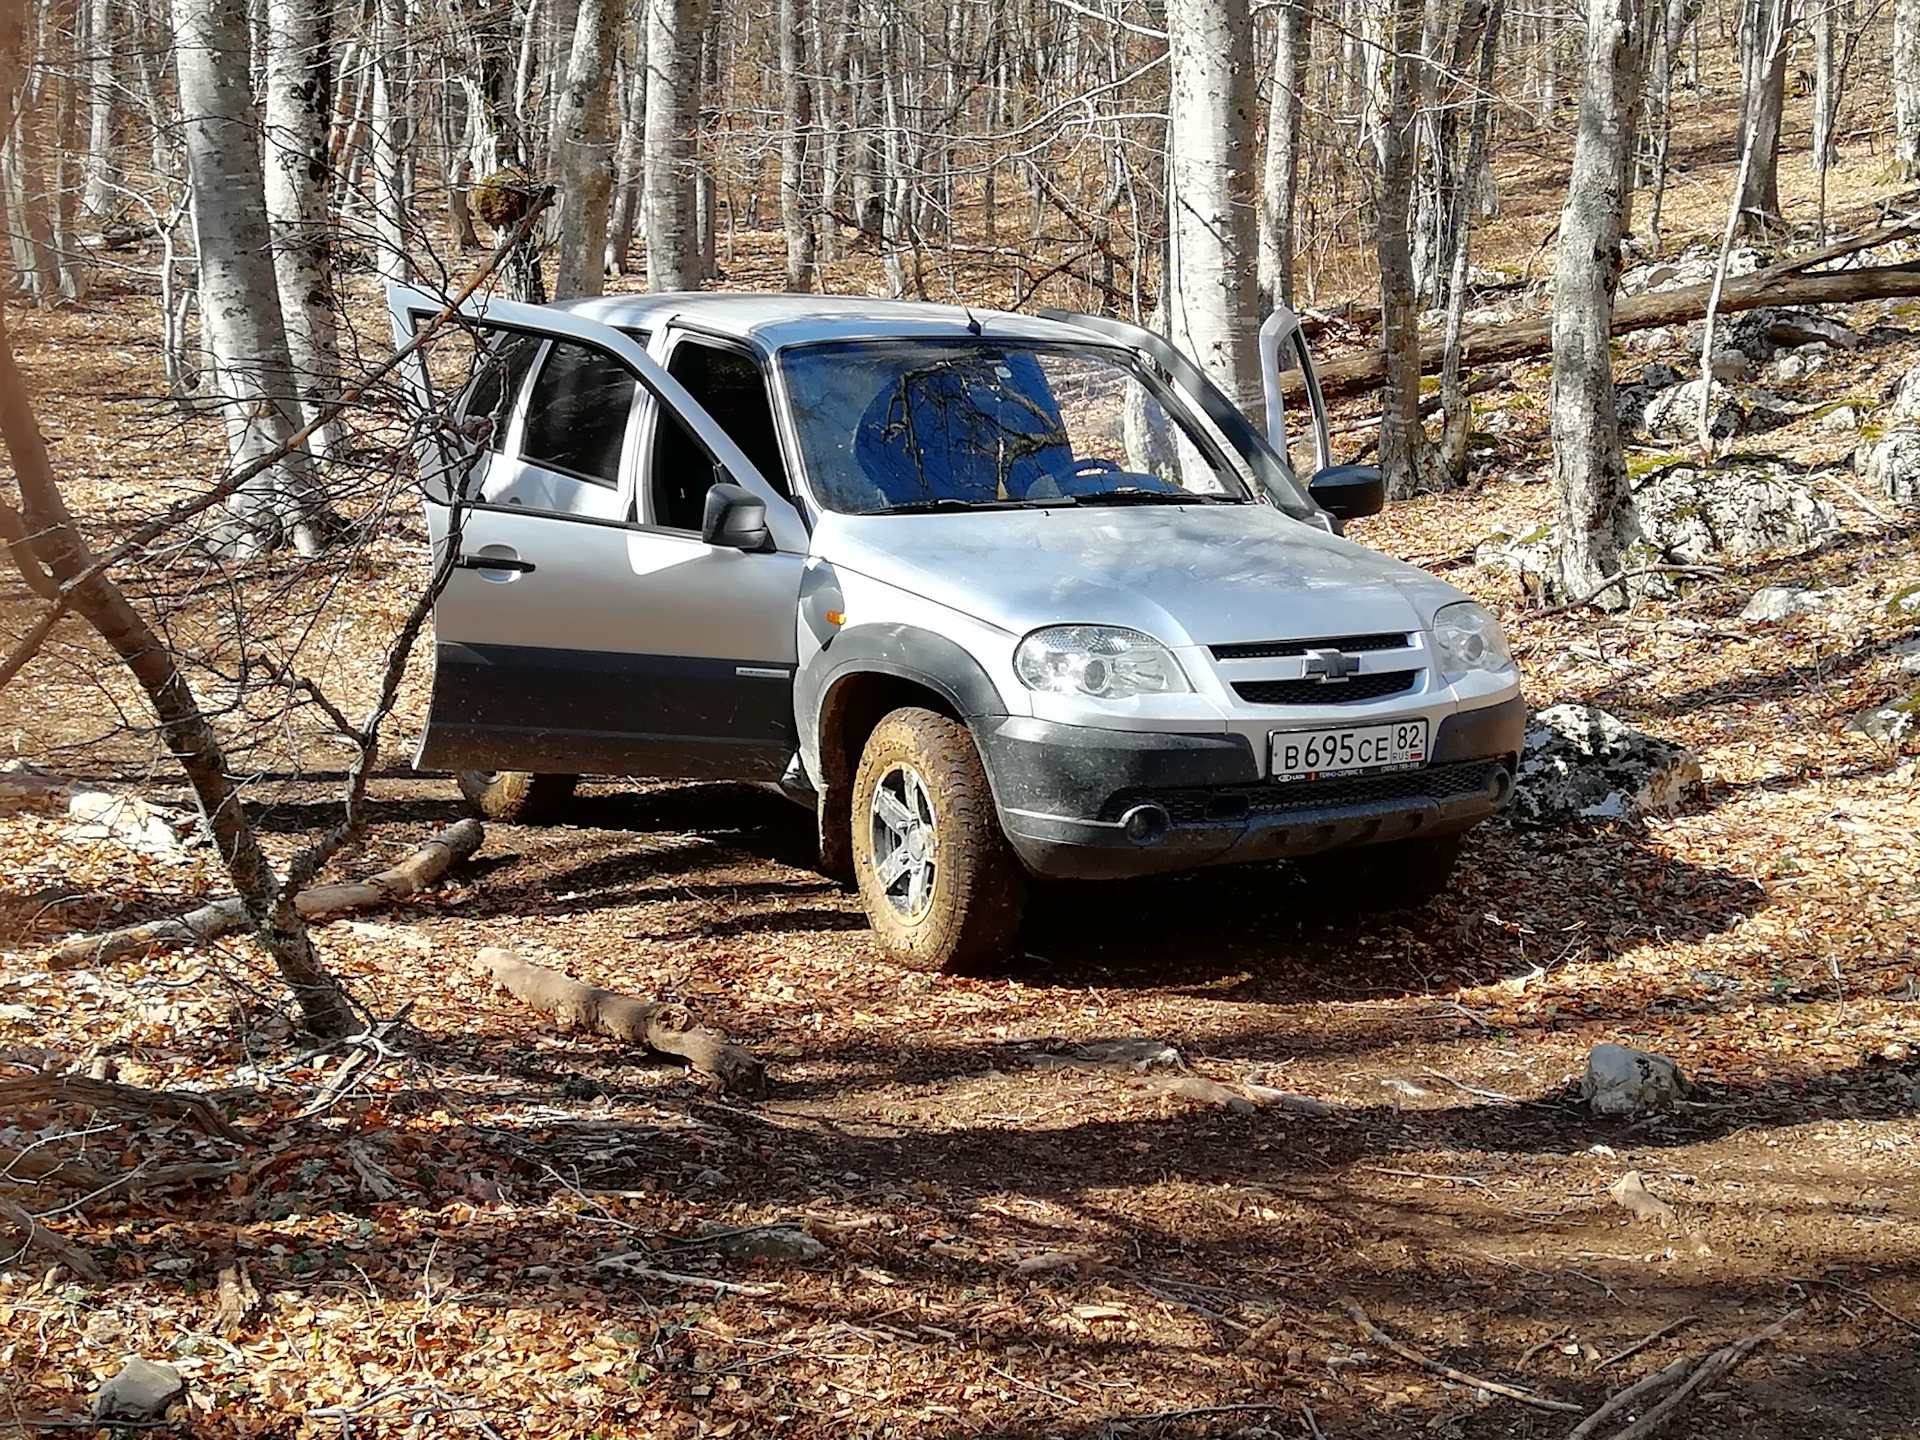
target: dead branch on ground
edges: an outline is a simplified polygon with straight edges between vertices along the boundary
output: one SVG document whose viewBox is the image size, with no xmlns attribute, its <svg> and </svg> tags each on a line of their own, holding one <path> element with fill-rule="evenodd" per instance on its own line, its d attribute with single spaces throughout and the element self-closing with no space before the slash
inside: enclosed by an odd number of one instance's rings
<svg viewBox="0 0 1920 1440">
<path fill-rule="evenodd" d="M 682 1008 L 656 1001 L 641 1000 L 580 983 L 557 971 L 534 965 L 506 948 L 489 947 L 480 951 L 473 967 L 519 999 L 557 1020 L 565 1028 L 602 1034 L 685 1060 L 694 1070 L 715 1080 L 723 1091 L 755 1096 L 765 1093 L 766 1079 L 762 1063 L 745 1049 L 729 1042 L 724 1035 L 696 1025 Z"/>
<path fill-rule="evenodd" d="M 53 1100 L 140 1114 L 158 1114 L 191 1120 L 205 1133 L 243 1146 L 251 1143 L 249 1137 L 222 1117 L 207 1098 L 187 1092 L 149 1090 L 117 1082 L 80 1076 L 43 1073 L 0 1082 L 0 1115 L 12 1115 L 31 1103 Z"/>
<path fill-rule="evenodd" d="M 97 1283 L 106 1280 L 106 1273 L 85 1251 L 51 1231 L 28 1212 L 10 1200 L 0 1199 L 0 1220 L 8 1223 L 20 1235 L 19 1246 L 22 1253 L 42 1252 L 65 1266 L 83 1279 Z"/>
<path fill-rule="evenodd" d="M 1369 1340 L 1430 1373 L 1540 1409 L 1578 1414 L 1584 1412 L 1582 1406 L 1537 1395 L 1525 1389 L 1477 1376 L 1435 1360 L 1411 1346 L 1399 1341 L 1376 1325 L 1352 1297 L 1343 1297 L 1339 1304 Z"/>
<path fill-rule="evenodd" d="M 1613 1434 L 1609 1440 L 1650 1440 L 1696 1392 L 1740 1366 L 1758 1347 L 1782 1333 L 1803 1312 L 1794 1308 L 1767 1327 L 1709 1354 L 1668 1396 L 1629 1425 Z M 1672 1383 L 1685 1369 L 1687 1362 L 1682 1360 L 1615 1397 L 1570 1433 L 1566 1440 L 1587 1440 L 1603 1417 L 1624 1408 L 1631 1398 L 1640 1398 Z M 1653 1380 L 1661 1381 L 1660 1386 L 1648 1383 Z"/>
<path fill-rule="evenodd" d="M 425 889 L 477 852 L 485 836 L 480 821 L 471 819 L 458 822 L 422 846 L 400 864 L 360 881 L 329 883 L 301 891 L 294 902 L 300 916 L 312 924 L 353 912 L 382 907 Z M 135 955 L 176 950 L 249 929 L 253 923 L 239 897 L 228 897 L 182 916 L 69 939 L 55 948 L 50 959 L 51 968 L 62 969 L 111 962 Z"/>
<path fill-rule="evenodd" d="M 1718 309 L 1722 314 L 1770 306 L 1828 305 L 1920 295 L 1920 263 L 1903 263 L 1834 271 L 1812 271 L 1810 267 L 1920 233 L 1915 227 L 1903 226 L 1860 237 L 1726 281 Z M 1690 323 L 1704 318 L 1714 287 L 1709 283 L 1621 298 L 1615 306 L 1611 332 L 1616 335 L 1666 325 Z M 1551 315 L 1523 321 L 1503 321 L 1466 327 L 1461 336 L 1463 354 L 1475 365 L 1545 354 L 1551 347 Z M 1328 395 L 1351 394 L 1380 379 L 1385 372 L 1385 352 L 1375 350 L 1319 366 L 1319 376 Z M 1436 368 L 1444 358 L 1444 345 L 1438 340 L 1421 345 L 1422 370 Z"/>
</svg>

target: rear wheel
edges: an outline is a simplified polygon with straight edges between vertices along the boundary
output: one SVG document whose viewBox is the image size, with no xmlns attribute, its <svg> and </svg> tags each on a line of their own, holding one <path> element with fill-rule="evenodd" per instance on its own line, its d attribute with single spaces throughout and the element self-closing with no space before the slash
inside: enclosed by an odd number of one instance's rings
<svg viewBox="0 0 1920 1440">
<path fill-rule="evenodd" d="M 1462 835 L 1413 839 L 1307 857 L 1296 861 L 1315 897 L 1331 907 L 1373 913 L 1419 908 L 1446 890 L 1462 849 Z"/>
<path fill-rule="evenodd" d="M 578 783 L 579 776 L 537 774 L 509 771 L 460 771 L 455 775 L 460 789 L 471 806 L 484 818 L 510 824 L 536 824 L 550 821 L 572 796 Z"/>
<path fill-rule="evenodd" d="M 1024 909 L 1028 878 L 1000 829 L 984 771 L 967 729 L 955 721 L 923 709 L 907 707 L 885 716 L 866 742 L 851 796 L 853 867 L 866 914 L 883 949 L 894 962 L 917 970 L 971 970 L 1004 960 L 1010 952 Z"/>
</svg>

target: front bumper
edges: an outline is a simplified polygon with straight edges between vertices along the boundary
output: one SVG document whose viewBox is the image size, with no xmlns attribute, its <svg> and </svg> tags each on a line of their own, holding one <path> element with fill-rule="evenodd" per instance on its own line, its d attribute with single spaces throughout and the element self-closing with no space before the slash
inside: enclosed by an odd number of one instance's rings
<svg viewBox="0 0 1920 1440">
<path fill-rule="evenodd" d="M 973 727 L 1006 835 L 1026 866 L 1038 876 L 1063 879 L 1128 878 L 1212 865 L 1293 858 L 1349 846 L 1455 834 L 1483 821 L 1509 803 L 1526 720 L 1526 706 L 1518 697 L 1444 718 L 1438 727 L 1429 764 L 1420 770 L 1280 785 L 1264 782 L 1249 741 L 1241 735 L 1120 732 L 1064 725 L 1028 717 L 989 717 Z"/>
</svg>

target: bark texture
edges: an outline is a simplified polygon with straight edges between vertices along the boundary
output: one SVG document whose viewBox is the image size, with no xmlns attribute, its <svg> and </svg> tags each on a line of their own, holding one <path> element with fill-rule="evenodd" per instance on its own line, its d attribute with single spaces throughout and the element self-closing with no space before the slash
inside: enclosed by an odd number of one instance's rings
<svg viewBox="0 0 1920 1440">
<path fill-rule="evenodd" d="M 807 0 L 780 0 L 780 57 L 783 104 L 782 147 L 780 181 L 780 211 L 786 243 L 786 289 L 802 293 L 812 290 L 815 249 L 813 224 L 805 192 L 807 158 L 812 120 L 811 92 L 804 73 Z"/>
<path fill-rule="evenodd" d="M 1171 340 L 1187 352 L 1230 399 L 1251 417 L 1260 413 L 1262 399 L 1258 360 L 1257 216 L 1252 139 L 1255 131 L 1251 21 L 1246 0 L 1170 0 L 1167 10 L 1171 64 L 1171 114 L 1169 134 L 1169 243 L 1167 305 Z"/>
<path fill-rule="evenodd" d="M 269 0 L 267 11 L 267 79 L 265 101 L 264 193 L 278 293 L 296 394 L 306 423 L 337 393 L 340 374 L 328 209 L 331 61 L 330 6 L 307 0 Z M 334 426 L 316 431 L 312 450 L 321 458 L 338 449 Z"/>
<path fill-rule="evenodd" d="M 1261 290 L 1269 308 L 1292 307 L 1294 291 L 1295 219 L 1301 140 L 1302 95 L 1310 52 L 1312 15 L 1307 0 L 1283 0 L 1276 12 L 1275 54 L 1268 120 L 1268 135 L 1260 217 L 1259 273 Z"/>
<path fill-rule="evenodd" d="M 765 1094 L 766 1082 L 763 1066 L 751 1053 L 727 1041 L 724 1036 L 693 1024 L 682 1009 L 661 1002 L 640 1000 L 580 983 L 559 972 L 532 964 L 508 949 L 490 947 L 480 951 L 474 967 L 511 994 L 570 1029 L 605 1035 L 682 1059 L 725 1091 L 747 1095 Z"/>
<path fill-rule="evenodd" d="M 173 0 L 183 140 L 193 192 L 193 219 L 200 274 L 199 309 L 217 391 L 225 412 L 230 452 L 237 465 L 281 448 L 300 427 L 265 206 L 258 119 L 249 91 L 249 36 L 245 0 Z M 317 553 L 326 537 L 310 455 L 297 451 L 232 497 L 233 532 L 221 538 L 224 548 L 243 554 L 257 553 L 290 538 L 303 553 Z"/>
<path fill-rule="evenodd" d="M 1380 174 L 1376 221 L 1376 246 L 1381 284 L 1382 344 L 1385 358 L 1379 457 L 1391 498 L 1405 498 L 1432 486 L 1432 453 L 1419 416 L 1420 343 L 1418 326 L 1419 306 L 1409 227 L 1413 204 L 1417 107 L 1422 11 L 1419 0 L 1391 0 L 1387 37 L 1390 52 L 1383 65 L 1388 89 L 1378 139 Z"/>
<path fill-rule="evenodd" d="M 554 166 L 559 178 L 555 300 L 602 293 L 613 182 L 612 130 L 609 113 L 617 35 L 624 28 L 627 0 L 579 0 L 564 86 L 558 101 Z"/>
<path fill-rule="evenodd" d="M 695 124 L 698 116 L 701 39 L 709 0 L 648 0 L 647 41 L 646 129 L 643 194 L 650 289 L 657 292 L 694 289 L 698 272 L 699 244 L 694 175 L 698 152 Z"/>
<path fill-rule="evenodd" d="M 1742 133 L 1749 152 L 1737 204 L 1745 230 L 1761 234 L 1783 223 L 1778 177 L 1778 163 L 1784 108 L 1790 0 L 1745 0 L 1742 65 L 1744 88 Z"/>
<path fill-rule="evenodd" d="M 1891 56 L 1895 111 L 1895 162 L 1902 179 L 1920 177 L 1920 0 L 1894 0 Z"/>
<path fill-rule="evenodd" d="M 1609 341 L 1631 190 L 1634 123 L 1645 48 L 1645 26 L 1641 0 L 1595 0 L 1590 10 L 1585 70 L 1568 197 L 1561 214 L 1551 328 L 1553 354 L 1551 432 L 1558 505 L 1561 584 L 1569 594 L 1595 593 L 1622 570 L 1625 552 L 1638 535 L 1620 439 Z M 1594 598 L 1623 604 L 1628 597 L 1624 588 Z"/>
</svg>

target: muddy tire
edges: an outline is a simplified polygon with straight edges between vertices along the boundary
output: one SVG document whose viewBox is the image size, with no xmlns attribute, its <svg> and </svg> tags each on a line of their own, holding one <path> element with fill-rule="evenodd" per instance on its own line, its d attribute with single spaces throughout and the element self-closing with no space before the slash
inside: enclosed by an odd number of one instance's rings
<svg viewBox="0 0 1920 1440">
<path fill-rule="evenodd" d="M 866 741 L 851 795 L 853 867 L 863 904 L 877 939 L 891 961 L 914 970 L 967 972 L 992 967 L 1008 958 L 1024 909 L 1028 878 L 1001 831 L 983 767 L 966 727 L 925 709 L 907 708 L 887 714 Z"/>
<path fill-rule="evenodd" d="M 509 824 L 539 824 L 551 821 L 571 798 L 578 783 L 579 776 L 537 774 L 509 771 L 484 772 L 461 771 L 456 773 L 457 783 L 470 805 L 483 818 Z"/>
<path fill-rule="evenodd" d="M 1463 836 L 1455 835 L 1428 839 L 1406 840 L 1305 858 L 1297 862 L 1316 901 L 1331 908 L 1368 913 L 1381 913 L 1419 908 L 1446 890 L 1461 852 Z"/>
</svg>

